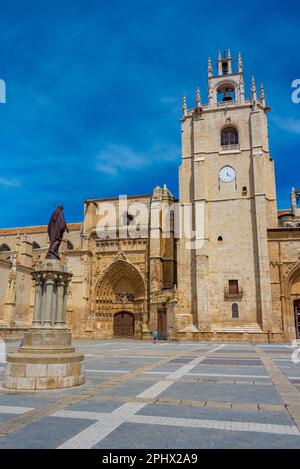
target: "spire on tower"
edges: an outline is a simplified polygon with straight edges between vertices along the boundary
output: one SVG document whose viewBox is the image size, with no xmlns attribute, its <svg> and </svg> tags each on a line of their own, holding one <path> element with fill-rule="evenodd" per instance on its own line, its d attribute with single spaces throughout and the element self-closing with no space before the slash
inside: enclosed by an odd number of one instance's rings
<svg viewBox="0 0 300 469">
<path fill-rule="evenodd" d="M 252 75 L 251 82 L 251 90 L 252 100 L 253 108 L 257 107 L 256 106 L 257 100 L 257 96 L 255 80 L 254 75 Z"/>
<path fill-rule="evenodd" d="M 197 87 L 196 92 L 196 105 L 197 109 L 200 109 L 201 107 L 201 98 L 200 91 L 199 87 Z"/>
<path fill-rule="evenodd" d="M 187 114 L 187 104 L 186 97 L 185 95 L 183 96 L 182 109 L 183 115 L 186 116 Z"/>
<path fill-rule="evenodd" d="M 222 60 L 222 57 L 220 49 L 219 48 L 218 55 L 218 61 Z"/>
<path fill-rule="evenodd" d="M 265 107 L 265 96 L 263 83 L 261 83 L 260 90 L 260 98 L 262 102 L 262 103 Z"/>
<path fill-rule="evenodd" d="M 211 84 L 209 80 L 208 85 L 208 105 L 211 106 L 213 102 L 213 89 Z"/>
<path fill-rule="evenodd" d="M 228 49 L 227 58 L 230 59 L 231 59 L 231 53 L 230 49 Z"/>
<path fill-rule="evenodd" d="M 243 103 L 245 99 L 245 95 L 244 80 L 243 74 L 240 75 L 239 84 L 239 92 L 240 102 Z"/>
<path fill-rule="evenodd" d="M 212 62 L 210 56 L 208 59 L 208 77 L 214 76 L 213 75 Z"/>
<path fill-rule="evenodd" d="M 254 94 L 256 94 L 256 87 L 254 75 L 252 73 L 251 82 L 251 92 Z"/>
<path fill-rule="evenodd" d="M 238 70 L 241 74 L 243 71 L 243 66 L 241 53 L 239 51 L 238 58 Z"/>
</svg>

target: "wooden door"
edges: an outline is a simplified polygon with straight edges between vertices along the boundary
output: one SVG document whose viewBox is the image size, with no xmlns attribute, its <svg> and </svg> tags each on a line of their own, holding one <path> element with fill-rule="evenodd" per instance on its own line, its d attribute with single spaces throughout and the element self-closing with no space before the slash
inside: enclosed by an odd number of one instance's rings
<svg viewBox="0 0 300 469">
<path fill-rule="evenodd" d="M 117 337 L 133 337 L 134 335 L 134 315 L 130 313 L 126 312 L 119 312 L 121 313 L 117 313 L 114 317 L 114 336 Z"/>
<path fill-rule="evenodd" d="M 167 339 L 167 309 L 165 308 L 158 308 L 157 315 L 157 328 L 158 338 L 163 339 Z"/>
</svg>

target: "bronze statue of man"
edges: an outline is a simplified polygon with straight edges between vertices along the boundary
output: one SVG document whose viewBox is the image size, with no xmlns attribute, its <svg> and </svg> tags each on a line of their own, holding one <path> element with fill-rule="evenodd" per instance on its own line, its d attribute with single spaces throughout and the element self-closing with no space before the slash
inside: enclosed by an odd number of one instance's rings
<svg viewBox="0 0 300 469">
<path fill-rule="evenodd" d="M 69 232 L 64 216 L 63 211 L 63 205 L 59 205 L 52 214 L 48 226 L 48 234 L 50 242 L 50 246 L 47 254 L 45 259 L 56 259 L 61 260 L 58 253 L 60 245 L 62 241 L 63 237 L 65 231 Z"/>
</svg>

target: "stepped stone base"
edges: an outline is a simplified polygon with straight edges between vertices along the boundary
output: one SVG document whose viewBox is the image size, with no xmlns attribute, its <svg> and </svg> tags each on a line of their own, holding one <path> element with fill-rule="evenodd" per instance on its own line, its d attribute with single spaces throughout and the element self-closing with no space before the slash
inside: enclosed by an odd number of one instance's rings
<svg viewBox="0 0 300 469">
<path fill-rule="evenodd" d="M 11 389 L 22 390 L 36 390 L 55 389 L 76 386 L 85 383 L 84 366 L 84 357 L 81 353 L 77 353 L 71 345 L 71 332 L 67 329 L 60 329 L 32 328 L 25 334 L 23 346 L 16 352 L 8 355 L 6 371 L 4 383 L 4 387 Z"/>
<path fill-rule="evenodd" d="M 285 336 L 281 333 L 271 333 L 270 335 L 266 332 L 256 333 L 258 332 L 226 331 L 216 331 L 192 333 L 190 332 L 182 332 L 178 331 L 176 335 L 176 339 L 180 341 L 206 341 L 235 342 L 260 343 L 279 343 L 284 341 L 288 341 L 291 339 L 287 336 Z"/>
</svg>

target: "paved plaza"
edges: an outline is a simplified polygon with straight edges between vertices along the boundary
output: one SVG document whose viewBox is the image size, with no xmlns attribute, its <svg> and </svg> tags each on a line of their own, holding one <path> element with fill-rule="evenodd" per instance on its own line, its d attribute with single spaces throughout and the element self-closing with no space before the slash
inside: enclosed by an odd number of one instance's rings
<svg viewBox="0 0 300 469">
<path fill-rule="evenodd" d="M 150 342 L 128 340 L 88 341 L 74 341 L 77 350 L 84 352 L 86 363 L 86 383 L 79 387 L 60 390 L 28 392 L 9 391 L 0 386 L 0 448 L 100 448 L 144 449 L 162 448 L 300 448 L 300 364 L 294 364 L 291 359 L 293 349 L 288 345 L 264 345 L 209 343 L 179 343 L 163 341 L 154 344 Z M 9 351 L 15 350 L 20 344 L 14 343 L 8 346 Z M 4 364 L 0 370 L 1 384 L 4 376 Z"/>
</svg>

